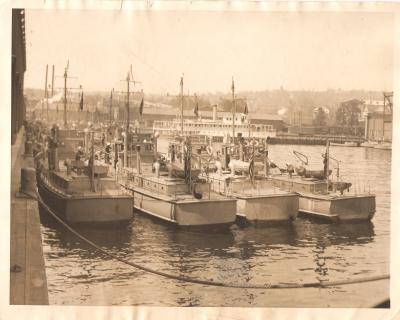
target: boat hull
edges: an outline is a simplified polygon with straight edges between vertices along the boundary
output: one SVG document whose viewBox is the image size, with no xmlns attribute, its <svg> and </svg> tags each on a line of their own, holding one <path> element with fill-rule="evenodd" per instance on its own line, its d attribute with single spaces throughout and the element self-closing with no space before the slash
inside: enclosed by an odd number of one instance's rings
<svg viewBox="0 0 400 320">
<path fill-rule="evenodd" d="M 73 224 L 80 223 L 100 223 L 121 222 L 131 219 L 132 215 L 132 210 L 133 200 L 131 196 L 125 195 L 108 197 L 104 196 L 78 197 L 63 195 L 40 178 L 38 180 L 38 190 L 40 195 L 47 206 L 58 216 L 65 221 Z"/>
<path fill-rule="evenodd" d="M 246 219 L 251 222 L 273 222 L 288 221 L 296 219 L 299 207 L 299 197 L 295 194 L 280 194 L 275 195 L 252 197 L 237 196 L 238 201 L 237 204 L 237 215 Z"/>
<path fill-rule="evenodd" d="M 190 226 L 203 226 L 230 225 L 234 223 L 236 216 L 236 200 L 227 199 L 205 200 L 173 200 L 163 196 L 155 194 L 141 188 L 136 188 L 132 191 L 134 198 L 134 207 L 139 210 L 154 217 L 170 222 L 179 226 L 189 227 Z"/>
<path fill-rule="evenodd" d="M 306 195 L 302 194 L 299 199 L 299 212 L 316 217 L 333 221 L 346 221 L 369 220 L 373 218 L 376 209 L 375 196 L 371 195 L 365 195 L 343 196 L 344 197 L 335 196 Z"/>
</svg>

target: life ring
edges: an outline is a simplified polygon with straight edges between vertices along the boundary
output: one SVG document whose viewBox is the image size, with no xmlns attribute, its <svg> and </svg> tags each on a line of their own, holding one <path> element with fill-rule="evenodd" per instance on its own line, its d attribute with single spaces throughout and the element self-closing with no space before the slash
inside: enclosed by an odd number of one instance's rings
<svg viewBox="0 0 400 320">
<path fill-rule="evenodd" d="M 213 153 L 213 149 L 209 144 L 206 148 L 207 153 L 210 155 L 214 154 Z"/>
<path fill-rule="evenodd" d="M 265 149 L 264 151 L 264 147 L 260 146 L 258 149 L 259 154 L 260 153 L 264 153 Z"/>
<path fill-rule="evenodd" d="M 258 147 L 259 146 L 259 142 L 256 140 L 255 139 L 252 143 L 254 147 Z"/>
</svg>

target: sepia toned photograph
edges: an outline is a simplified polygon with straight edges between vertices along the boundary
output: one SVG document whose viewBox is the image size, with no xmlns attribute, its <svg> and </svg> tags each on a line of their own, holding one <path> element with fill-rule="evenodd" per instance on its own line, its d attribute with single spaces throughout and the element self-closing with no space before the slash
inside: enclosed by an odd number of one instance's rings
<svg viewBox="0 0 400 320">
<path fill-rule="evenodd" d="M 392 150 L 395 132 L 394 119 L 396 52 L 396 13 L 386 10 L 269 11 L 265 10 L 190 10 L 124 9 L 121 1 L 113 9 L 11 8 L 11 78 L 10 109 L 11 121 L 10 248 L 9 305 L 185 307 L 308 308 L 391 308 L 391 213 Z"/>
</svg>

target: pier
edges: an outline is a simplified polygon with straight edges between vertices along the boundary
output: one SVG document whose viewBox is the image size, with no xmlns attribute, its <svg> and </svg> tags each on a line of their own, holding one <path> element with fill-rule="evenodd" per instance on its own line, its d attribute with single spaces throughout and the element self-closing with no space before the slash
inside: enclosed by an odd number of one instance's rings
<svg viewBox="0 0 400 320">
<path fill-rule="evenodd" d="M 33 160 L 31 155 L 25 157 L 24 152 L 24 131 L 22 127 L 16 136 L 16 142 L 12 145 L 11 192 L 10 241 L 10 305 L 46 305 L 49 303 L 44 258 L 43 254 L 38 203 L 35 199 L 19 195 L 21 167 L 33 167 Z"/>
<path fill-rule="evenodd" d="M 358 145 L 365 141 L 363 138 L 354 136 L 334 135 L 311 135 L 289 134 L 277 134 L 277 137 L 269 137 L 269 144 L 284 144 L 307 145 L 326 145 L 326 141 L 328 140 L 331 142 L 335 143 L 354 142 L 358 144 Z"/>
</svg>

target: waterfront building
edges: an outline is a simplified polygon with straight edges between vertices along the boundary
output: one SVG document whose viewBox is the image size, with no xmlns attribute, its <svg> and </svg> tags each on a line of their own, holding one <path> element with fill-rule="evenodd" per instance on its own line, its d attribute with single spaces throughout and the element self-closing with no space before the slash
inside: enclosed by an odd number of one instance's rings
<svg viewBox="0 0 400 320">
<path fill-rule="evenodd" d="M 23 9 L 14 9 L 12 12 L 12 59 L 11 86 L 12 90 L 11 97 L 11 139 L 12 145 L 15 141 L 16 135 L 23 124 L 25 117 L 24 87 L 24 74 L 26 70 L 26 58 L 25 35 L 25 13 Z"/>
</svg>

